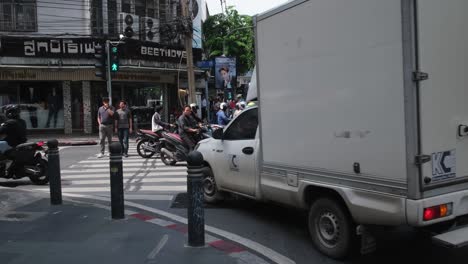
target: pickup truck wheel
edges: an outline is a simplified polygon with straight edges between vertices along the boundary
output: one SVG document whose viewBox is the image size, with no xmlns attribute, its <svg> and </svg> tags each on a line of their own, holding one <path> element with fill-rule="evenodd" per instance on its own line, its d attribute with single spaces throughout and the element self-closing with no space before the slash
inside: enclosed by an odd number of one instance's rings
<svg viewBox="0 0 468 264">
<path fill-rule="evenodd" d="M 354 224 L 349 214 L 342 204 L 330 198 L 320 198 L 312 204 L 309 213 L 308 222 L 310 234 L 313 242 L 315 246 L 319 251 L 328 256 L 335 259 L 341 259 L 347 257 L 350 253 L 356 239 Z"/>
<path fill-rule="evenodd" d="M 207 203 L 215 203 L 221 201 L 223 198 L 222 194 L 218 189 L 212 171 L 210 167 L 204 167 L 203 170 L 204 178 L 203 182 L 204 198 Z"/>
</svg>

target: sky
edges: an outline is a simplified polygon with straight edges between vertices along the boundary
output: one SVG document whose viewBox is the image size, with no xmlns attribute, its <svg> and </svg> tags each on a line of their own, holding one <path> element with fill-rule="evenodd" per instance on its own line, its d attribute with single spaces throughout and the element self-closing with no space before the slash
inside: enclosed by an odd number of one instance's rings
<svg viewBox="0 0 468 264">
<path fill-rule="evenodd" d="M 226 0 L 227 6 L 234 6 L 238 10 L 240 14 L 249 15 L 254 15 L 265 11 L 282 4 L 289 1 L 287 0 Z M 210 15 L 216 14 L 221 12 L 221 7 L 220 0 L 205 0 L 208 5 Z"/>
</svg>

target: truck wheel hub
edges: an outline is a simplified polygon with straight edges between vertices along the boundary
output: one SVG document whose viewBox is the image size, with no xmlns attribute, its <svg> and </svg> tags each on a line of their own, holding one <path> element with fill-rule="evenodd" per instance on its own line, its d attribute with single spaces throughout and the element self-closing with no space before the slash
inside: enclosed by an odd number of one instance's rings
<svg viewBox="0 0 468 264">
<path fill-rule="evenodd" d="M 215 190 L 215 183 L 213 178 L 211 177 L 206 177 L 204 180 L 204 185 L 203 183 L 204 189 L 204 191 L 208 196 L 212 196 L 214 194 Z"/>
<path fill-rule="evenodd" d="M 319 237 L 323 244 L 329 247 L 333 247 L 337 244 L 339 237 L 340 233 L 340 229 L 339 224 L 337 217 L 333 214 L 329 212 L 328 212 L 321 214 L 317 222 L 317 229 L 319 233 Z"/>
</svg>

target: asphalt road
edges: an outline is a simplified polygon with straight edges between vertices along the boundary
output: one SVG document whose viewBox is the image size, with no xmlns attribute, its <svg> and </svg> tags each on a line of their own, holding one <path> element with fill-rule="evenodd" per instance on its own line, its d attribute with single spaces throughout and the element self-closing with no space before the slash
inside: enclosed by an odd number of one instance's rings
<svg viewBox="0 0 468 264">
<path fill-rule="evenodd" d="M 457 264 L 466 263 L 468 258 L 468 252 L 466 248 L 451 250 L 432 244 L 429 238 L 410 228 L 402 228 L 383 230 L 378 230 L 377 235 L 378 243 L 376 252 L 363 256 L 356 256 L 346 261 L 340 262 L 325 257 L 316 251 L 313 247 L 308 234 L 306 217 L 307 213 L 271 204 L 260 203 L 241 198 L 235 198 L 214 206 L 208 206 L 205 210 L 205 223 L 249 239 L 268 247 L 288 257 L 298 263 L 404 263 L 408 262 L 421 263 L 444 263 Z M 60 150 L 61 160 L 61 166 L 63 170 L 69 169 L 84 160 L 88 161 L 97 154 L 99 146 L 86 146 L 84 147 L 65 147 Z M 176 190 L 170 193 L 164 192 L 165 195 L 169 194 L 174 196 L 173 200 L 137 200 L 138 203 L 182 216 L 186 216 L 186 209 L 182 203 L 176 203 L 182 196 Z M 26 179 L 19 181 L 19 187 L 31 187 L 30 182 Z M 149 177 L 142 177 L 138 187 L 144 187 Z M 9 187 L 16 187 L 18 184 L 10 184 Z M 164 166 L 155 169 L 165 170 Z M 153 191 L 156 196 L 159 191 Z M 181 181 L 178 185 L 184 185 Z M 171 176 L 164 176 L 170 179 Z"/>
</svg>

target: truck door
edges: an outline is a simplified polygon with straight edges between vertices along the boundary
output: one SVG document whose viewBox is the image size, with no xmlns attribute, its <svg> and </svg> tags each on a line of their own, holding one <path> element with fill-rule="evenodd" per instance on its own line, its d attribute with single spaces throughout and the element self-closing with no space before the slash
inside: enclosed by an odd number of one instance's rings
<svg viewBox="0 0 468 264">
<path fill-rule="evenodd" d="M 419 71 L 423 73 L 420 77 L 427 74 L 427 78 L 422 78 L 419 83 L 420 153 L 426 155 L 426 163 L 422 163 L 421 182 L 423 190 L 439 188 L 439 192 L 447 192 L 462 188 L 461 183 L 468 181 L 468 76 L 467 72 L 468 64 L 468 34 L 466 30 L 468 26 L 468 18 L 465 13 L 468 8 L 468 1 L 462 0 L 447 1 L 433 0 L 418 1 L 417 29 Z"/>
<path fill-rule="evenodd" d="M 225 172 L 228 175 L 225 178 L 224 187 L 237 192 L 252 196 L 255 196 L 255 188 L 257 172 L 256 164 L 257 160 L 257 142 L 256 138 L 258 126 L 258 111 L 257 107 L 252 109 L 248 109 L 241 113 L 227 128 L 224 133 L 223 149 L 224 149 L 225 160 L 228 165 Z"/>
</svg>

